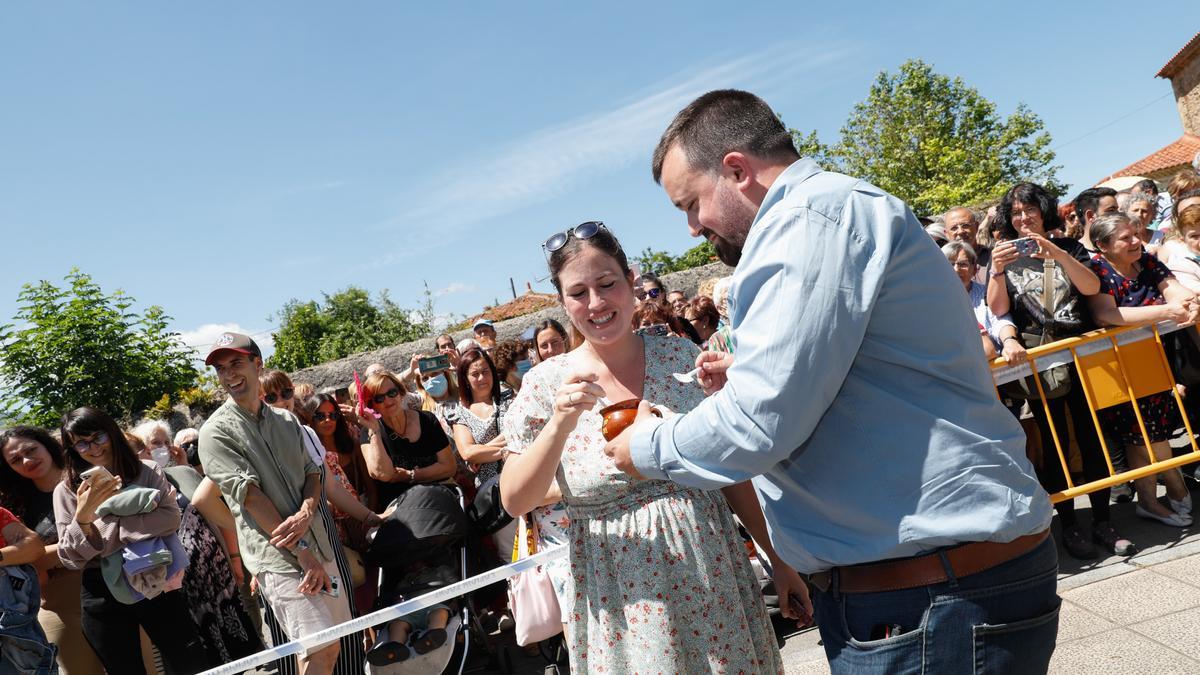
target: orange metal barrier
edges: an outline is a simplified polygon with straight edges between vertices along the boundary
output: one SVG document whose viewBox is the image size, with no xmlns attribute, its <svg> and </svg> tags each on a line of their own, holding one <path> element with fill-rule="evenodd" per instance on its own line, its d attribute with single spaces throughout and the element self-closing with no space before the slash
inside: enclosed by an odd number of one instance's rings
<svg viewBox="0 0 1200 675">
<path fill-rule="evenodd" d="M 1042 406 L 1049 424 L 1054 448 L 1066 478 L 1068 489 L 1049 495 L 1055 503 L 1146 476 L 1152 475 L 1200 460 L 1200 451 L 1163 348 L 1162 334 L 1180 329 L 1172 323 L 1105 329 L 1030 349 L 1028 363 L 1012 365 L 1000 358 L 993 362 L 992 368 L 996 386 L 1067 363 L 1073 364 L 1083 388 L 1109 471 L 1109 477 L 1077 485 L 1072 480 L 1062 440 L 1067 437 L 1056 428 L 1044 396 L 1043 382 L 1041 376 L 1032 378 L 1042 399 L 1029 399 L 1030 406 Z M 1150 462 L 1147 466 L 1120 472 L 1115 471 L 1110 450 L 1098 417 L 1098 411 L 1120 404 L 1131 404 L 1148 451 Z M 1178 457 L 1157 457 L 1150 441 L 1137 399 L 1163 392 L 1170 392 L 1179 411 L 1192 451 Z M 1047 439 L 1042 438 L 1043 462 L 1047 459 Z M 1072 420 L 1073 424 L 1083 424 L 1085 420 Z"/>
</svg>

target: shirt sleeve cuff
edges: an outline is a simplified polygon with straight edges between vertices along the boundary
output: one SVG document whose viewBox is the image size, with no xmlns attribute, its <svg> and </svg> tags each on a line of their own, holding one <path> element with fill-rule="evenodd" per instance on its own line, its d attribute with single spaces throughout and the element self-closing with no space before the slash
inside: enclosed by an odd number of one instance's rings
<svg viewBox="0 0 1200 675">
<path fill-rule="evenodd" d="M 630 452 L 633 463 L 638 472 L 648 479 L 670 480 L 668 476 L 659 466 L 659 459 L 655 449 L 655 437 L 665 420 L 655 418 L 644 423 L 636 426 L 630 440 Z"/>
</svg>

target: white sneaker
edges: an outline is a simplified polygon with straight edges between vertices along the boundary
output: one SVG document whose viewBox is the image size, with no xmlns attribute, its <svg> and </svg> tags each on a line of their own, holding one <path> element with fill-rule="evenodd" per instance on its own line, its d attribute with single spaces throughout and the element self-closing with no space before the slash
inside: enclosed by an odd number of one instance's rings
<svg viewBox="0 0 1200 675">
<path fill-rule="evenodd" d="M 1133 497 L 1133 491 L 1128 483 L 1121 483 L 1111 488 L 1110 499 L 1111 503 L 1128 503 L 1132 501 Z"/>
<path fill-rule="evenodd" d="M 1192 519 L 1190 515 L 1184 515 L 1177 513 L 1172 513 L 1166 516 L 1161 516 L 1147 510 L 1139 504 L 1135 507 L 1135 514 L 1140 517 L 1156 521 L 1169 526 L 1176 527 L 1189 527 L 1192 523 Z"/>
</svg>

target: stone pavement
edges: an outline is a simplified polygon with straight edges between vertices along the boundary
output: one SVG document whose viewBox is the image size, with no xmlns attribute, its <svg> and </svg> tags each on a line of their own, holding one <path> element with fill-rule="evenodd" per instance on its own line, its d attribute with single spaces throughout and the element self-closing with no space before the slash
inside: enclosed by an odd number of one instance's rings
<svg viewBox="0 0 1200 675">
<path fill-rule="evenodd" d="M 1138 545 L 1141 552 L 1130 558 L 1111 557 L 1085 563 L 1070 558 L 1060 546 L 1059 593 L 1063 599 L 1058 641 L 1050 672 L 1063 675 L 1166 673 L 1200 673 L 1200 522 L 1187 529 L 1172 528 L 1135 517 L 1132 503 L 1113 505 L 1113 522 L 1118 531 Z M 829 672 L 815 628 L 785 636 L 783 651 L 788 674 L 821 674 Z M 1082 524 L 1090 519 L 1085 498 L 1076 501 Z M 1195 502 L 1200 506 L 1200 490 L 1189 480 Z"/>
</svg>

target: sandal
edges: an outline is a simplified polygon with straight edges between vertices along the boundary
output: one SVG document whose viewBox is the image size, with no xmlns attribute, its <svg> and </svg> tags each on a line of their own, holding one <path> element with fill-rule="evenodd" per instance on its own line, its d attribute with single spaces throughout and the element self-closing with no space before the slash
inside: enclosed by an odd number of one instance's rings
<svg viewBox="0 0 1200 675">
<path fill-rule="evenodd" d="M 1108 521 L 1098 521 L 1093 523 L 1092 532 L 1093 540 L 1111 553 L 1120 556 L 1133 556 L 1137 551 L 1136 546 L 1130 541 L 1121 537 Z"/>
<path fill-rule="evenodd" d="M 376 645 L 366 653 L 366 660 L 373 666 L 381 667 L 408 659 L 410 655 L 410 651 L 406 645 L 395 641 L 386 641 Z"/>
<path fill-rule="evenodd" d="M 440 647 L 446 642 L 447 636 L 446 630 L 441 628 L 427 630 L 417 639 L 412 643 L 417 654 L 423 655 Z"/>
<path fill-rule="evenodd" d="M 1089 560 L 1097 558 L 1098 555 L 1094 547 L 1083 534 L 1078 525 L 1073 525 L 1063 530 L 1062 538 L 1064 546 L 1071 557 L 1082 560 Z"/>
</svg>

